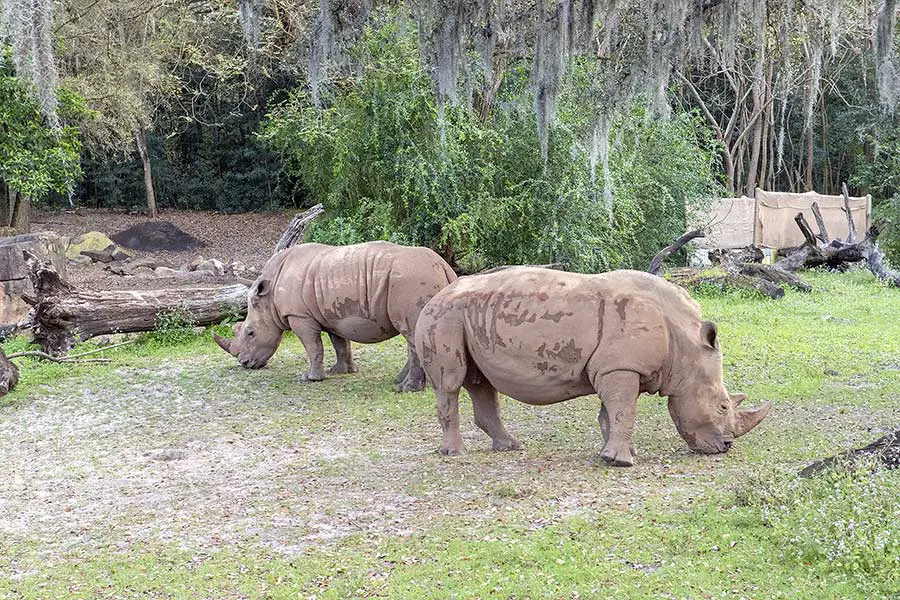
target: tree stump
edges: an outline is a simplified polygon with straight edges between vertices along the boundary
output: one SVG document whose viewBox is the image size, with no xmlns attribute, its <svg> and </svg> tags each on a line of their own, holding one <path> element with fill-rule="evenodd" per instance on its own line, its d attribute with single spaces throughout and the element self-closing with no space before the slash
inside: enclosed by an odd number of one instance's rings
<svg viewBox="0 0 900 600">
<path fill-rule="evenodd" d="M 243 285 L 231 285 L 222 287 L 139 291 L 118 290 L 98 292 L 79 290 L 63 280 L 52 266 L 39 260 L 33 254 L 25 252 L 36 297 L 28 298 L 34 309 L 33 324 L 33 339 L 49 354 L 56 355 L 69 349 L 75 342 L 106 334 L 148 331 L 157 328 L 160 316 L 173 313 L 181 315 L 193 325 L 202 326 L 216 324 L 227 318 L 245 316 L 247 307 L 247 287 Z"/>
<path fill-rule="evenodd" d="M 16 386 L 19 376 L 19 371 L 15 364 L 10 361 L 0 348 L 0 396 L 4 396 Z"/>
</svg>

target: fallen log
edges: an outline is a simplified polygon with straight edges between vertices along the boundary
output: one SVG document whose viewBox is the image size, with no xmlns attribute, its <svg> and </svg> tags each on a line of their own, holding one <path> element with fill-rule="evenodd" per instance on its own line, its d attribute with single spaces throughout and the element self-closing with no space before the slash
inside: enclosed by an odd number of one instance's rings
<svg viewBox="0 0 900 600">
<path fill-rule="evenodd" d="M 780 299 L 786 294 L 781 285 L 786 284 L 800 291 L 809 292 L 811 287 L 798 277 L 773 265 L 764 265 L 753 262 L 741 262 L 745 260 L 758 260 L 763 254 L 756 249 L 746 248 L 740 251 L 739 258 L 735 259 L 733 254 L 723 251 L 710 253 L 719 260 L 721 269 L 716 271 L 687 270 L 672 279 L 684 287 L 695 287 L 701 285 L 710 285 L 722 288 L 729 287 L 761 294 L 773 299 Z M 654 255 L 647 272 L 658 275 L 664 260 L 677 251 L 690 241 L 705 236 L 701 230 L 697 229 L 686 233 Z"/>
<path fill-rule="evenodd" d="M 33 338 L 46 352 L 54 356 L 64 352 L 77 342 L 99 335 L 153 330 L 159 325 L 161 315 L 178 314 L 193 325 L 202 326 L 216 324 L 227 318 L 245 316 L 247 306 L 247 287 L 239 284 L 213 288 L 171 289 L 146 291 L 120 290 L 97 292 L 79 289 L 63 281 L 52 266 L 39 260 L 32 254 L 26 252 L 26 260 L 36 296 L 27 299 L 34 309 L 33 322 Z"/>
<path fill-rule="evenodd" d="M 861 448 L 846 451 L 835 456 L 814 462 L 799 472 L 800 477 L 809 477 L 831 468 L 844 467 L 854 467 L 862 460 L 867 459 L 879 462 L 889 469 L 895 469 L 900 468 L 900 429 Z"/>
</svg>

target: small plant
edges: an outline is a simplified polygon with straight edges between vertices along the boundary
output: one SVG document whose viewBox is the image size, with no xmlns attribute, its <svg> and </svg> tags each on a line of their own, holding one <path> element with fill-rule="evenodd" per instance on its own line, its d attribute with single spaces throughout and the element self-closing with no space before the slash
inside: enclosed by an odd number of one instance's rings
<svg viewBox="0 0 900 600">
<path fill-rule="evenodd" d="M 187 312 L 180 310 L 172 311 L 158 311 L 156 318 L 156 326 L 154 330 L 146 335 L 148 340 L 159 344 L 168 346 L 181 344 L 188 341 L 196 335 L 194 328 L 196 324 Z"/>
</svg>

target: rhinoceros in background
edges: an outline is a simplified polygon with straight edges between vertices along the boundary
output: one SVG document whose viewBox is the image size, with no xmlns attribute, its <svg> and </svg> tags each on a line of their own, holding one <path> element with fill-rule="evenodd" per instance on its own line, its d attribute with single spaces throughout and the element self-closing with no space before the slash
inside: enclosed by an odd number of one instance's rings
<svg viewBox="0 0 900 600">
<path fill-rule="evenodd" d="M 279 347 L 283 331 L 290 329 L 298 336 L 308 354 L 309 370 L 302 378 L 311 381 L 324 379 L 322 332 L 328 332 L 338 359 L 329 372 L 333 374 L 355 372 L 349 341 L 368 343 L 380 342 L 400 334 L 407 339 L 409 361 L 397 377 L 398 391 L 422 390 L 426 379 L 414 347 L 415 325 L 422 308 L 440 290 L 456 279 L 456 275 L 445 261 L 429 248 L 407 247 L 385 242 L 370 242 L 350 246 L 337 247 L 314 243 L 302 244 L 277 253 L 265 265 L 262 273 L 249 289 L 248 313 L 246 320 L 235 328 L 235 339 L 225 339 L 213 334 L 218 345 L 237 358 L 241 365 L 248 368 L 261 368 Z"/>
<path fill-rule="evenodd" d="M 521 267 L 486 275 L 464 277 L 437 293 L 424 308 L 416 327 L 416 347 L 425 370 L 436 391 L 439 419 L 444 433 L 440 453 L 455 455 L 464 453 L 459 427 L 458 396 L 460 387 L 465 387 L 472 399 L 476 425 L 492 438 L 494 450 L 520 449 L 521 445 L 506 429 L 499 416 L 498 391 L 528 404 L 545 405 L 596 392 L 602 400 L 599 421 L 605 442 L 600 457 L 616 466 L 632 466 L 634 451 L 632 441 L 637 399 L 641 392 L 668 396 L 668 410 L 681 436 L 693 450 L 705 453 L 726 453 L 735 438 L 747 433 L 769 413 L 770 403 L 754 411 L 737 411 L 744 395 L 727 393 L 722 378 L 722 359 L 714 323 L 701 320 L 699 305 L 682 289 L 646 272 L 624 271 L 587 275 Z"/>
</svg>

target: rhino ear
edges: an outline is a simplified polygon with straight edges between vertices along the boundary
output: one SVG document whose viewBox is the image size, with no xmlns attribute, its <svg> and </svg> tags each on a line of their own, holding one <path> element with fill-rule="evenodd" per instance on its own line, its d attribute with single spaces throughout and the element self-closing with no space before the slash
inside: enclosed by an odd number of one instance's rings
<svg viewBox="0 0 900 600">
<path fill-rule="evenodd" d="M 271 282 L 265 279 L 261 279 L 257 281 L 253 290 L 253 294 L 258 297 L 261 297 L 267 295 L 271 292 Z"/>
<path fill-rule="evenodd" d="M 709 321 L 702 321 L 700 330 L 702 342 L 711 349 L 718 350 L 719 348 L 717 330 L 716 325 Z"/>
</svg>

